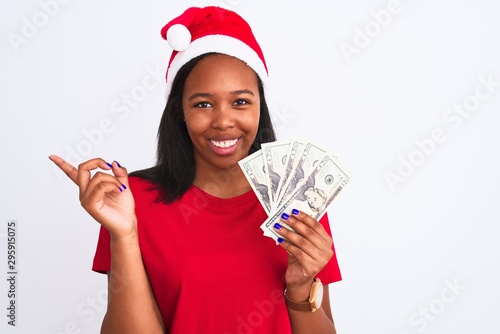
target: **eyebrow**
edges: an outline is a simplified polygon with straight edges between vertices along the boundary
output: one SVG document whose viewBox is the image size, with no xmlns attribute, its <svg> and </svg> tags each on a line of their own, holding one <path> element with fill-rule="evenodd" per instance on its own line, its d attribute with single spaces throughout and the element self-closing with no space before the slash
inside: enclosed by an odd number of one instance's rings
<svg viewBox="0 0 500 334">
<path fill-rule="evenodd" d="M 195 93 L 191 95 L 188 99 L 188 100 L 192 100 L 198 97 L 211 97 L 212 95 L 213 94 L 205 93 Z"/>
<path fill-rule="evenodd" d="M 231 91 L 230 94 L 233 95 L 249 94 L 250 95 L 255 96 L 255 95 L 251 90 L 247 89 L 243 89 L 239 90 Z M 188 100 L 192 100 L 199 97 L 211 97 L 214 95 L 209 93 L 204 93 L 198 92 L 200 93 L 195 93 L 191 95 L 188 99 Z"/>
<path fill-rule="evenodd" d="M 230 94 L 234 95 L 247 94 L 254 96 L 255 96 L 253 92 L 251 90 L 247 89 L 241 89 L 243 90 L 238 90 L 230 92 Z"/>
</svg>

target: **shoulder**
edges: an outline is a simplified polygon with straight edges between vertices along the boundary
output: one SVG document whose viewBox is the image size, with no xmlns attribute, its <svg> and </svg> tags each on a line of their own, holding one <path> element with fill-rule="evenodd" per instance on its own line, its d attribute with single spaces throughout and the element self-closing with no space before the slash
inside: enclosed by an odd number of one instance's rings
<svg viewBox="0 0 500 334">
<path fill-rule="evenodd" d="M 158 193 L 157 187 L 155 185 L 152 181 L 136 176 L 129 176 L 129 185 L 132 192 L 135 200 L 141 199 L 154 200 Z"/>
<path fill-rule="evenodd" d="M 129 183 L 130 187 L 139 190 L 146 190 L 149 188 L 154 188 L 154 184 L 150 181 L 140 177 L 136 176 L 129 176 Z"/>
</svg>

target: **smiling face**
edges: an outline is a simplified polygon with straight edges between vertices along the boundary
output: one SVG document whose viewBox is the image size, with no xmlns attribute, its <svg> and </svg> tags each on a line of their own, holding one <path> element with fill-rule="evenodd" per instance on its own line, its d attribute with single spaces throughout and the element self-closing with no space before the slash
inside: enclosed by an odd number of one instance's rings
<svg viewBox="0 0 500 334">
<path fill-rule="evenodd" d="M 199 61 L 187 77 L 184 86 L 182 104 L 187 130 L 193 144 L 197 177 L 222 170 L 228 170 L 238 167 L 237 162 L 248 155 L 249 150 L 257 134 L 260 112 L 260 100 L 256 73 L 243 62 L 236 58 L 219 54 L 207 56 Z"/>
</svg>

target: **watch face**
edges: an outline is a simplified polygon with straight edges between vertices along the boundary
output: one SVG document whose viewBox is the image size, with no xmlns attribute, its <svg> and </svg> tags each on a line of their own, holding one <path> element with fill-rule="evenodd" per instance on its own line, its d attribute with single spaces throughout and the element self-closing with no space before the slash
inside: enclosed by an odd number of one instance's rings
<svg viewBox="0 0 500 334">
<path fill-rule="evenodd" d="M 322 303 L 324 290 L 323 289 L 323 285 L 321 284 L 319 284 L 316 295 L 316 308 L 320 308 Z"/>
</svg>

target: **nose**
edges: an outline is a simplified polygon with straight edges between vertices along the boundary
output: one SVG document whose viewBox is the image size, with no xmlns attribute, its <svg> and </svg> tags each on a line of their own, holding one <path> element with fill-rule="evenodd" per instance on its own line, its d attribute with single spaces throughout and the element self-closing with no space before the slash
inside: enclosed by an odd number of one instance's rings
<svg viewBox="0 0 500 334">
<path fill-rule="evenodd" d="M 230 106 L 225 104 L 216 107 L 213 111 L 214 116 L 212 122 L 212 127 L 216 129 L 225 130 L 234 127 L 235 121 L 234 116 L 234 112 Z"/>
</svg>

